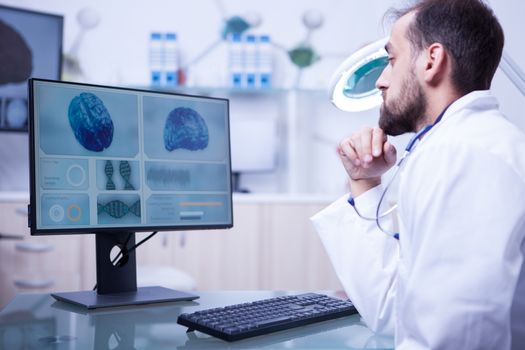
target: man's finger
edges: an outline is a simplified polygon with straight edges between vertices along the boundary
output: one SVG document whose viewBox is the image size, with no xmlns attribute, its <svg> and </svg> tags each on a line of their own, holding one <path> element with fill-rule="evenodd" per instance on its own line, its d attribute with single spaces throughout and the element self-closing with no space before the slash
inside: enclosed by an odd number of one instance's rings
<svg viewBox="0 0 525 350">
<path fill-rule="evenodd" d="M 381 156 L 383 150 L 383 146 L 387 139 L 385 134 L 381 128 L 374 128 L 373 131 L 372 149 L 372 153 L 374 157 L 378 157 Z"/>
<path fill-rule="evenodd" d="M 365 128 L 360 132 L 361 138 L 361 148 L 359 151 L 359 156 L 364 162 L 368 163 L 372 161 L 372 129 L 370 128 Z"/>
<path fill-rule="evenodd" d="M 341 157 L 345 157 L 355 165 L 357 166 L 361 165 L 357 154 L 354 147 L 355 147 L 351 139 L 345 139 L 340 143 L 339 148 L 339 153 Z"/>
<path fill-rule="evenodd" d="M 396 149 L 393 145 L 388 142 L 385 142 L 383 149 L 384 154 L 384 158 L 387 164 L 391 165 L 395 164 L 395 163 L 397 159 L 397 153 Z"/>
</svg>

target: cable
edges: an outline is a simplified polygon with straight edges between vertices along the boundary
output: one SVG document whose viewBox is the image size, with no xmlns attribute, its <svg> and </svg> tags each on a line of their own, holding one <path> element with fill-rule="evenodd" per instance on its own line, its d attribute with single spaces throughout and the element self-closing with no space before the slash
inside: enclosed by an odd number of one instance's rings
<svg viewBox="0 0 525 350">
<path fill-rule="evenodd" d="M 112 259 L 111 263 L 115 266 L 120 266 L 123 262 L 125 257 L 126 257 L 137 248 L 151 238 L 158 233 L 158 231 L 154 231 L 149 235 L 138 243 L 135 244 L 135 245 L 128 249 L 126 249 L 127 245 L 131 238 L 134 233 L 129 233 L 127 238 L 125 242 L 124 243 L 123 247 L 117 255 Z M 97 284 L 95 284 L 94 288 L 93 286 L 93 291 L 97 291 Z"/>
<path fill-rule="evenodd" d="M 133 233 L 129 233 L 127 238 L 125 242 L 124 243 L 123 247 L 111 262 L 112 264 L 116 266 L 115 262 L 122 256 L 125 254 L 122 252 L 126 251 L 126 249 L 127 245 L 131 238 Z"/>
<path fill-rule="evenodd" d="M 155 231 L 153 232 L 145 238 L 125 252 L 125 256 L 123 253 L 121 258 L 116 262 L 115 266 L 120 266 L 121 262 L 125 257 L 127 255 L 135 250 L 141 245 L 154 236 L 159 232 L 157 231 Z M 114 260 L 120 256 L 118 254 L 117 256 Z M 120 253 L 122 253 L 123 250 L 122 249 Z"/>
</svg>

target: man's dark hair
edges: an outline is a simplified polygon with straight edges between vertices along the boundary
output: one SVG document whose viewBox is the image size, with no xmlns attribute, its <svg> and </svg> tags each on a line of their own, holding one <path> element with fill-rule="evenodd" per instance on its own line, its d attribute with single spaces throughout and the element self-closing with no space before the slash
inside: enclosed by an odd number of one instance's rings
<svg viewBox="0 0 525 350">
<path fill-rule="evenodd" d="M 452 80 L 458 93 L 465 94 L 475 90 L 489 89 L 494 75 L 501 58 L 504 42 L 504 34 L 501 26 L 491 9 L 482 0 L 423 0 L 408 8 L 395 13 L 397 18 L 414 11 L 415 16 L 407 31 L 407 36 L 415 53 L 434 43 L 441 43 L 452 58 Z"/>
</svg>

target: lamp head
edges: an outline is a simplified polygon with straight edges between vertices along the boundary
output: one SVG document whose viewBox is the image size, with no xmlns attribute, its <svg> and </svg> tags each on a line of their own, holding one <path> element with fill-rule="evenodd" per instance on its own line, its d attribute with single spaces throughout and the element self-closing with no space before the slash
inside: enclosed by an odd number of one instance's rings
<svg viewBox="0 0 525 350">
<path fill-rule="evenodd" d="M 388 37 L 372 43 L 358 50 L 349 57 L 339 66 L 330 83 L 330 95 L 332 103 L 338 108 L 344 111 L 354 112 L 367 110 L 379 106 L 382 102 L 381 91 L 376 88 L 375 84 L 384 69 L 388 64 L 388 55 L 384 47 L 388 40 Z"/>
</svg>

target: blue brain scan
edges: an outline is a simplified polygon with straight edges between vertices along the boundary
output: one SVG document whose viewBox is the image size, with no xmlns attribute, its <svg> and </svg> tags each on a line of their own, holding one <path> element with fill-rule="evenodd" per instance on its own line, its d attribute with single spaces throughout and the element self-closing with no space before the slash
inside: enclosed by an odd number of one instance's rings
<svg viewBox="0 0 525 350">
<path fill-rule="evenodd" d="M 193 109 L 184 107 L 180 107 L 172 110 L 169 114 L 166 121 L 164 131 L 164 147 L 170 152 L 177 149 L 184 149 L 193 151 L 205 149 L 208 146 L 209 138 L 208 128 L 205 121 L 199 113 Z"/>
<path fill-rule="evenodd" d="M 73 98 L 70 103 L 68 113 L 70 125 L 78 142 L 85 148 L 91 151 L 100 152 L 109 147 L 111 144 L 113 137 L 114 126 L 110 115 L 102 100 L 92 93 L 81 93 L 80 95 Z"/>
</svg>

